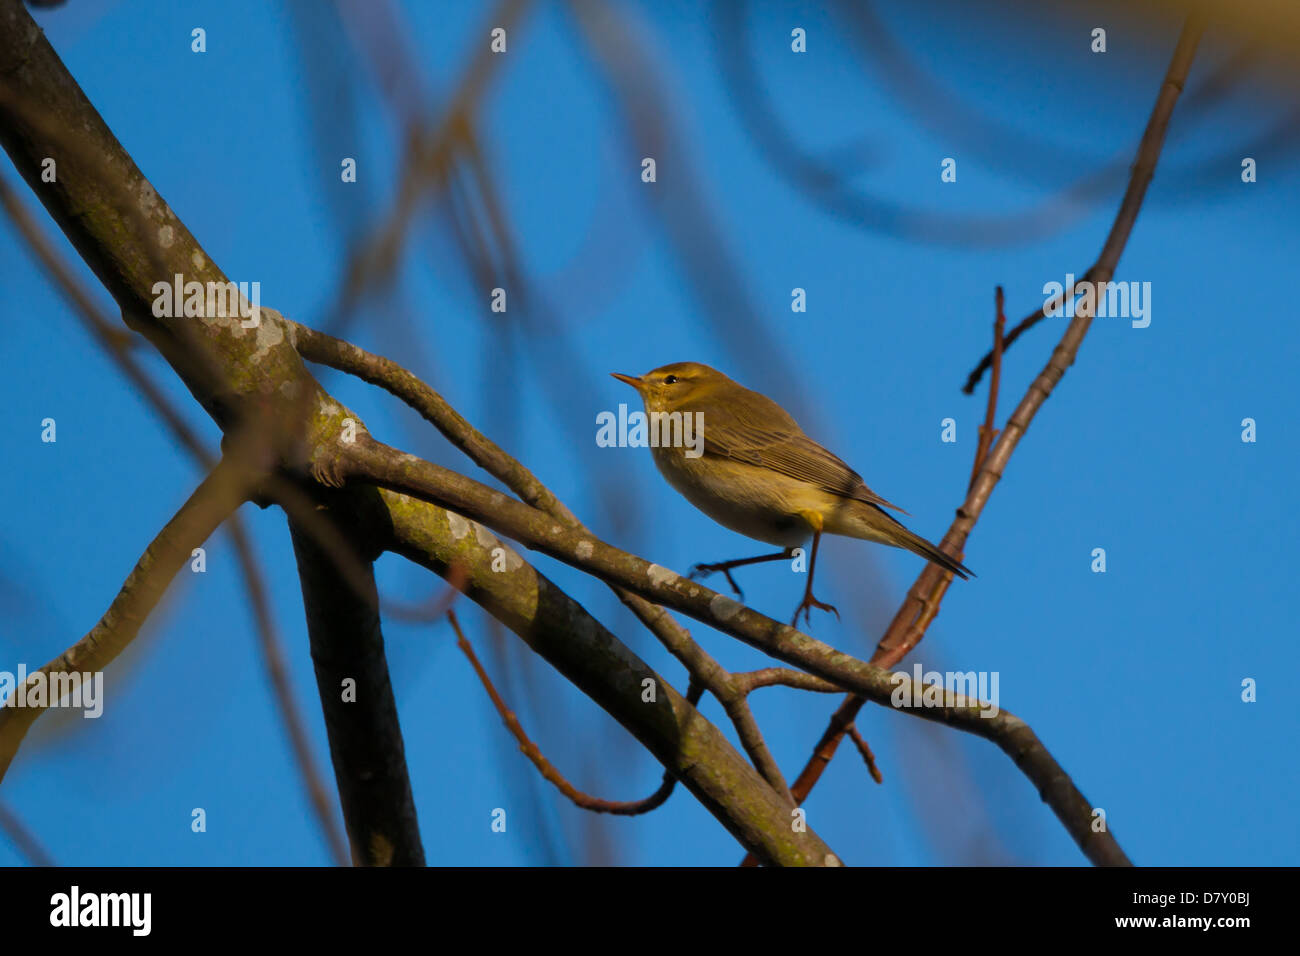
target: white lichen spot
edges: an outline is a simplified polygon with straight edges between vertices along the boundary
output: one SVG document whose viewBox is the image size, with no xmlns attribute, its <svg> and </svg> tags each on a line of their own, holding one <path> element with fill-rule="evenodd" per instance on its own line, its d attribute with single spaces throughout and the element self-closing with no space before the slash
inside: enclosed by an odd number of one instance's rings
<svg viewBox="0 0 1300 956">
<path fill-rule="evenodd" d="M 843 865 L 841 860 L 834 853 L 827 853 L 824 858 L 824 865 L 834 867 L 842 867 Z"/>
<path fill-rule="evenodd" d="M 499 546 L 500 542 L 490 530 L 477 522 L 472 522 L 476 538 L 480 546 L 490 551 L 491 549 Z"/>
<path fill-rule="evenodd" d="M 151 216 L 156 215 L 160 204 L 160 198 L 148 180 L 142 180 L 139 187 L 139 193 L 140 203 L 146 213 Z"/>
<path fill-rule="evenodd" d="M 318 413 L 324 416 L 332 416 L 340 411 L 338 404 L 326 393 L 322 391 L 318 395 Z"/>
<path fill-rule="evenodd" d="M 712 614 L 720 621 L 727 621 L 734 617 L 744 607 L 740 603 L 722 594 L 717 594 L 710 602 L 709 608 Z"/>
<path fill-rule="evenodd" d="M 196 250 L 191 254 L 191 262 L 196 271 L 201 271 L 206 268 L 207 262 L 205 256 L 200 252 Z"/>
<path fill-rule="evenodd" d="M 576 545 L 576 553 L 578 558 L 582 560 L 589 560 L 592 556 L 594 552 L 594 547 L 591 541 L 583 540 Z"/>
<path fill-rule="evenodd" d="M 460 515 L 453 512 L 447 512 L 448 522 L 449 529 L 454 539 L 460 540 L 467 536 L 471 530 L 471 522 Z"/>
<path fill-rule="evenodd" d="M 159 245 L 164 249 L 169 248 L 173 244 L 175 235 L 172 225 L 164 225 L 159 229 L 158 236 Z"/>
<path fill-rule="evenodd" d="M 262 320 L 256 329 L 257 347 L 252 357 L 252 361 L 259 362 L 274 348 L 278 346 L 283 342 L 284 336 L 282 328 L 278 322 L 266 321 L 266 310 L 263 310 Z"/>
<path fill-rule="evenodd" d="M 675 579 L 678 576 L 671 570 L 655 564 L 651 564 L 647 570 L 647 573 L 650 581 L 655 587 L 662 586 Z"/>
</svg>

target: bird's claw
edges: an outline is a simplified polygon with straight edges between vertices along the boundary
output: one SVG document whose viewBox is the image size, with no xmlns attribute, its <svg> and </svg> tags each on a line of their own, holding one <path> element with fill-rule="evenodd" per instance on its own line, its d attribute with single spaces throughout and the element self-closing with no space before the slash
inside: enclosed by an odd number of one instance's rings
<svg viewBox="0 0 1300 956">
<path fill-rule="evenodd" d="M 840 618 L 837 608 L 831 604 L 819 601 L 811 593 L 807 593 L 796 610 L 791 621 L 791 627 L 796 626 L 801 613 L 803 613 L 807 624 L 811 626 L 811 610 L 815 608 L 833 612 L 838 622 Z"/>
</svg>

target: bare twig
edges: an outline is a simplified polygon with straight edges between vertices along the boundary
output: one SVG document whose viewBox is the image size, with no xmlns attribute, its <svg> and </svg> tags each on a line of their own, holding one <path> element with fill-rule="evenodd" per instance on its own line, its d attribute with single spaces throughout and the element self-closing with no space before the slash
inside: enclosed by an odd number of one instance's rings
<svg viewBox="0 0 1300 956">
<path fill-rule="evenodd" d="M 979 427 L 977 448 L 968 489 L 973 486 L 997 432 L 995 425 L 997 405 L 1000 383 L 1005 321 L 1003 287 L 998 285 L 995 292 L 996 315 L 994 325 L 993 372 L 987 403 L 985 420 Z"/>
<path fill-rule="evenodd" d="M 1098 262 L 1089 273 L 1101 281 L 1109 280 L 1129 235 L 1157 162 L 1166 129 L 1189 70 L 1207 17 L 1203 5 L 1192 12 L 1185 22 L 1139 148 L 1130 182 Z M 1036 377 L 989 454 L 985 455 L 964 503 L 940 546 L 950 554 L 961 555 L 967 538 L 1015 448 L 1035 414 L 1072 363 L 1092 320 L 1086 311 L 1076 315 L 1042 372 Z M 918 578 L 877 647 L 871 663 L 890 668 L 920 640 L 936 613 L 951 576 L 930 564 Z M 835 752 L 838 742 L 851 725 L 864 701 L 849 696 L 837 710 L 791 790 L 798 801 L 805 800 Z M 1117 845 L 1097 845 L 1098 855 L 1089 857 L 1099 863 L 1128 863 Z M 1066 824 L 1088 853 L 1087 830 Z M 994 352 L 1000 357 L 1010 337 L 999 346 L 995 334 Z M 997 400 L 991 388 L 990 402 Z"/>
<path fill-rule="evenodd" d="M 539 772 L 579 808 L 594 812 L 629 816 L 647 813 L 661 806 L 672 793 L 677 780 L 666 770 L 660 787 L 647 798 L 634 801 L 611 801 L 591 796 L 578 790 L 554 767 L 523 729 L 517 718 L 498 693 L 462 630 L 454 610 L 449 609 L 446 615 L 457 637 L 457 644 L 469 661 L 506 726 L 519 743 L 520 749 L 537 768 Z M 693 684 L 686 699 L 696 705 L 704 689 L 699 685 Z"/>
<path fill-rule="evenodd" d="M 843 692 L 844 688 L 838 685 L 807 673 L 786 668 L 771 667 L 748 672 L 734 673 L 732 679 L 737 688 L 746 695 L 759 688 L 774 686 L 787 686 L 793 688 L 822 693 L 830 693 Z"/>
<path fill-rule="evenodd" d="M 877 766 L 875 757 L 869 746 L 855 725 L 851 725 L 848 730 L 848 734 L 857 747 L 866 764 L 870 774 L 877 784 L 883 784 L 883 776 Z"/>
</svg>

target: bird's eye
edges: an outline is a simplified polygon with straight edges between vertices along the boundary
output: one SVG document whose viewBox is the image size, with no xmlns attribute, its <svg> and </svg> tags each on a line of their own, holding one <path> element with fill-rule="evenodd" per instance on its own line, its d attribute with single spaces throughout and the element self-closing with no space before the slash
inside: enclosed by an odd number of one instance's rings
<svg viewBox="0 0 1300 956">
<path fill-rule="evenodd" d="M 674 375 L 669 375 L 665 376 L 664 380 L 664 384 L 674 384 L 678 382 L 678 378 Z"/>
</svg>

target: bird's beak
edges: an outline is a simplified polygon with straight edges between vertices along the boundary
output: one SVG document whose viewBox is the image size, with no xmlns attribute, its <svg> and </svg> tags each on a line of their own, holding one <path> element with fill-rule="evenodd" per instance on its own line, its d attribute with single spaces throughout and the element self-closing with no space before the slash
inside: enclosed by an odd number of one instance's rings
<svg viewBox="0 0 1300 956">
<path fill-rule="evenodd" d="M 640 391 L 642 387 L 643 383 L 640 377 L 636 377 L 618 373 L 610 373 L 612 377 L 633 387 Z"/>
</svg>

